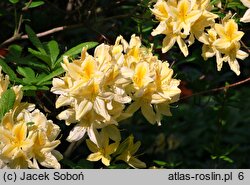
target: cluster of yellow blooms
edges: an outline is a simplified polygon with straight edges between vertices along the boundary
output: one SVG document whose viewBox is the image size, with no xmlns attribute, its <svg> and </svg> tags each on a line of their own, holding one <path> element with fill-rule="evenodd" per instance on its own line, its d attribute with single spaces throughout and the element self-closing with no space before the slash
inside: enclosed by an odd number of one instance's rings
<svg viewBox="0 0 250 185">
<path fill-rule="evenodd" d="M 65 120 L 66 124 L 77 123 L 70 133 L 67 139 L 70 142 L 79 140 L 87 133 L 90 140 L 87 140 L 87 144 L 93 153 L 88 159 L 93 161 L 101 159 L 105 165 L 109 165 L 110 159 L 109 154 L 115 153 L 120 141 L 120 134 L 119 129 L 115 133 L 114 129 L 118 122 L 131 116 L 140 109 L 144 117 L 151 123 L 161 123 L 162 115 L 170 116 L 169 104 L 178 101 L 181 90 L 178 87 L 180 81 L 172 78 L 173 72 L 168 63 L 160 61 L 157 57 L 152 54 L 151 49 L 142 46 L 140 38 L 133 35 L 128 43 L 122 36 L 118 37 L 114 45 L 101 44 L 95 48 L 94 56 L 88 54 L 85 47 L 83 48 L 80 59 L 69 62 L 68 57 L 65 57 L 62 66 L 66 72 L 65 76 L 53 79 L 51 92 L 60 95 L 56 102 L 56 107 L 67 106 L 69 107 L 58 115 L 58 119 Z M 109 138 L 115 142 L 109 145 Z M 112 128 L 113 132 L 108 132 Z M 102 129 L 99 133 L 97 129 Z M 127 156 L 127 161 L 131 157 Z M 114 133 L 112 138 L 111 133 Z"/>
<path fill-rule="evenodd" d="M 142 114 L 149 123 L 161 125 L 162 115 L 171 116 L 170 104 L 178 101 L 181 91 L 178 87 L 181 80 L 174 79 L 172 70 L 167 61 L 163 62 L 156 56 L 152 54 L 152 48 L 147 48 L 143 46 L 139 37 L 132 35 L 128 43 L 122 36 L 118 36 L 114 45 L 101 44 L 96 47 L 93 56 L 87 53 L 87 48 L 83 48 L 80 58 L 70 61 L 69 56 L 65 56 L 61 65 L 65 71 L 64 76 L 53 79 L 51 91 L 55 94 L 59 95 L 56 101 L 56 108 L 68 107 L 56 117 L 65 121 L 66 125 L 75 124 L 66 140 L 70 142 L 75 142 L 87 135 L 86 144 L 92 153 L 86 158 L 90 161 L 97 161 L 101 160 L 104 165 L 109 166 L 112 159 L 123 161 L 135 168 L 143 168 L 147 166 L 134 155 L 142 144 L 138 141 L 134 143 L 134 136 L 130 136 L 122 142 L 120 132 L 117 126 L 119 122 L 132 116 L 135 112 L 140 110 Z M 220 23 L 215 23 L 219 16 L 210 12 L 213 8 L 209 0 L 157 0 L 151 11 L 161 23 L 152 32 L 153 36 L 164 34 L 162 52 L 165 53 L 171 49 L 176 42 L 185 57 L 189 54 L 188 47 L 194 43 L 195 39 L 203 43 L 202 56 L 205 60 L 216 55 L 217 68 L 219 72 L 224 62 L 228 62 L 232 71 L 239 75 L 240 69 L 237 59 L 243 60 L 249 55 L 241 50 L 240 40 L 244 35 L 243 31 L 238 31 L 238 25 L 229 13 Z M 51 121 L 32 104 L 21 102 L 23 94 L 20 86 L 13 86 L 11 89 L 15 95 L 15 101 L 13 107 L 5 113 L 0 121 L 0 168 L 37 168 L 41 166 L 49 168 L 60 168 L 59 160 L 63 157 L 55 148 L 61 143 L 57 138 L 61 129 Z M 8 89 L 10 77 L 2 75 L 0 66 L 0 98 Z M 250 10 L 249 8 L 241 19 L 242 22 L 250 22 Z M 246 7 L 250 7 L 250 0 L 241 0 Z"/>
<path fill-rule="evenodd" d="M 0 123 L 0 168 L 13 168 L 17 169 L 22 168 L 39 168 L 39 164 L 42 166 L 49 168 L 60 168 L 60 165 L 58 161 L 62 158 L 61 154 L 54 149 L 60 144 L 60 141 L 56 139 L 60 132 L 60 128 L 50 120 L 47 120 L 46 116 L 42 113 L 32 104 L 21 102 L 23 94 L 20 86 L 14 86 L 10 89 L 12 89 L 15 95 L 15 100 L 13 108 L 6 113 L 3 117 Z M 5 77 L 1 72 L 1 66 L 0 68 L 0 97 L 5 91 L 6 93 L 9 83 L 9 77 L 6 75 Z"/>
<path fill-rule="evenodd" d="M 158 0 L 151 11 L 161 23 L 158 26 L 152 33 L 153 36 L 160 34 L 166 35 L 163 41 L 162 52 L 165 53 L 177 42 L 180 49 L 185 56 L 189 55 L 188 46 L 192 45 L 196 39 L 204 44 L 202 50 L 202 55 L 205 60 L 210 57 L 216 56 L 217 66 L 218 71 L 221 70 L 223 62 L 228 62 L 231 69 L 233 71 L 238 75 L 240 74 L 240 69 L 237 58 L 243 60 L 249 55 L 240 49 L 240 40 L 244 34 L 242 31 L 238 31 L 237 23 L 231 17 L 233 17 L 229 14 L 223 19 L 221 24 L 215 23 L 215 19 L 219 16 L 211 12 L 212 8 L 210 0 Z M 246 13 L 240 21 L 246 22 L 249 17 Z M 249 5 L 249 0 L 241 0 L 247 5 Z"/>
</svg>

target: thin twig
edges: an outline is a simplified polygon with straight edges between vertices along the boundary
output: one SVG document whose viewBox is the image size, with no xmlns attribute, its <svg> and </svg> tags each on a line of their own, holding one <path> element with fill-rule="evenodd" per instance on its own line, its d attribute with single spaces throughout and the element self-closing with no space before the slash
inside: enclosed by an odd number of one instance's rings
<svg viewBox="0 0 250 185">
<path fill-rule="evenodd" d="M 67 29 L 71 29 L 78 28 L 85 25 L 85 23 L 80 23 L 80 24 L 60 26 L 43 32 L 38 33 L 37 36 L 38 37 L 42 37 L 47 36 L 54 33 L 62 31 Z M 17 34 L 16 34 L 10 38 L 6 40 L 2 43 L 1 42 L 0 47 L 1 47 L 5 46 L 17 40 L 21 40 L 28 39 L 28 35 L 22 35 L 19 33 Z M 124 18 L 129 16 L 132 14 L 126 14 L 122 15 L 109 17 L 96 21 L 97 22 L 103 21 L 101 22 L 103 22 L 111 20 L 120 18 Z"/>
<path fill-rule="evenodd" d="M 214 92 L 220 91 L 223 90 L 227 90 L 229 88 L 237 86 L 247 82 L 250 81 L 250 77 L 248 77 L 248 78 L 238 82 L 228 85 L 221 87 L 208 90 L 195 93 L 194 93 L 191 95 L 185 96 L 179 99 L 182 100 L 195 96 L 209 93 Z"/>
<path fill-rule="evenodd" d="M 248 52 L 249 54 L 250 52 L 250 51 L 249 47 L 246 46 L 244 42 L 240 40 L 240 41 L 242 45 Z"/>
<path fill-rule="evenodd" d="M 37 36 L 38 37 L 43 37 L 60 31 L 67 29 L 71 29 L 83 26 L 85 24 L 77 24 L 73 25 L 67 26 L 62 26 L 58 27 L 42 32 L 38 33 Z M 28 35 L 27 34 L 25 35 L 17 34 L 13 36 L 2 43 L 1 42 L 0 47 L 7 45 L 17 40 L 21 40 L 28 39 Z"/>
</svg>

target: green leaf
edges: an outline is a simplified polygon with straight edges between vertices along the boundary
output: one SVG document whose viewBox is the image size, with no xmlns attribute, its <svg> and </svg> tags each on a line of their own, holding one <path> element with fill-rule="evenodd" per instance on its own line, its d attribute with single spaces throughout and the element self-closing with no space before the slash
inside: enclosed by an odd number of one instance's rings
<svg viewBox="0 0 250 185">
<path fill-rule="evenodd" d="M 9 49 L 9 56 L 10 54 L 18 58 L 20 57 L 23 49 L 21 46 L 17 45 L 12 44 L 14 45 L 9 46 L 8 51 Z"/>
<path fill-rule="evenodd" d="M 85 159 L 80 159 L 82 160 L 79 160 L 75 166 L 76 169 L 90 169 L 94 168 L 93 162 L 89 161 Z"/>
<path fill-rule="evenodd" d="M 55 66 L 56 66 L 63 60 L 63 56 L 71 56 L 79 54 L 82 51 L 83 47 L 87 47 L 87 49 L 89 49 L 93 48 L 97 45 L 99 44 L 96 42 L 84 42 L 86 43 L 82 43 L 72 48 L 66 52 L 56 61 Z"/>
<path fill-rule="evenodd" d="M 23 86 L 22 89 L 24 91 L 31 91 L 29 90 L 34 91 L 38 89 L 36 86 L 30 85 L 31 86 L 26 85 L 28 86 Z"/>
<path fill-rule="evenodd" d="M 54 40 L 50 41 L 47 45 L 47 47 L 48 47 L 51 60 L 52 65 L 55 63 L 60 51 L 59 50 L 58 43 L 55 41 Z"/>
<path fill-rule="evenodd" d="M 30 8 L 34 8 L 40 6 L 44 4 L 44 1 L 32 1 L 32 3 L 27 7 Z M 28 2 L 24 4 L 26 5 L 24 6 L 26 6 L 30 3 Z"/>
<path fill-rule="evenodd" d="M 220 160 L 221 159 L 227 162 L 232 163 L 234 162 L 232 159 L 227 156 L 220 156 Z"/>
<path fill-rule="evenodd" d="M 19 67 L 18 65 L 17 70 L 17 72 L 21 75 L 28 79 L 34 80 L 35 78 L 35 73 L 31 68 L 27 67 Z"/>
<path fill-rule="evenodd" d="M 21 79 L 17 78 L 17 77 L 14 71 L 0 58 L 0 65 L 2 66 L 2 70 L 6 73 L 7 73 L 11 81 L 17 82 L 20 83 L 21 81 Z"/>
<path fill-rule="evenodd" d="M 30 48 L 28 48 L 28 51 L 35 56 L 50 66 L 51 66 L 51 61 L 49 56 L 45 53 L 34 50 Z"/>
<path fill-rule="evenodd" d="M 158 160 L 154 160 L 153 162 L 160 166 L 166 166 L 167 164 L 167 162 Z"/>
<path fill-rule="evenodd" d="M 39 39 L 36 35 L 34 31 L 32 30 L 30 26 L 26 25 L 25 24 L 25 29 L 28 35 L 29 40 L 32 42 L 32 43 L 41 53 L 46 54 L 46 52 L 43 46 L 43 45 Z"/>
<path fill-rule="evenodd" d="M 241 9 L 245 9 L 246 7 L 243 5 L 242 4 L 240 1 L 236 2 L 232 1 L 234 2 L 230 2 L 227 4 L 227 8 L 232 8 L 233 9 L 237 8 Z"/>
<path fill-rule="evenodd" d="M 39 85 L 43 85 L 47 83 L 48 83 L 48 81 L 57 76 L 62 75 L 60 74 L 64 73 L 64 69 L 61 67 L 51 73 L 45 77 L 40 81 L 36 84 Z"/>
<path fill-rule="evenodd" d="M 19 2 L 19 0 L 9 0 L 9 2 L 12 2 L 10 3 L 15 4 Z"/>
<path fill-rule="evenodd" d="M 11 89 L 10 89 L 6 90 L 6 91 L 2 93 L 0 101 L 0 119 L 1 121 L 3 117 L 11 108 L 12 110 L 15 100 L 16 96 L 14 91 Z"/>
</svg>

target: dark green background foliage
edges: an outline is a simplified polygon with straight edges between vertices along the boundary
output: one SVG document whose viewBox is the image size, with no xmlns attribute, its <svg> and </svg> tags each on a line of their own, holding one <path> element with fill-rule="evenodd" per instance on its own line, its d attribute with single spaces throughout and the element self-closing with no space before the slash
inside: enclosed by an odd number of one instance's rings
<svg viewBox="0 0 250 185">
<path fill-rule="evenodd" d="M 128 40 L 133 33 L 141 37 L 144 45 L 148 46 L 154 42 L 154 52 L 162 60 L 168 60 L 175 72 L 177 78 L 184 81 L 182 99 L 171 107 L 173 116 L 164 118 L 161 126 L 151 125 L 138 112 L 131 118 L 122 122 L 120 127 L 123 138 L 131 134 L 135 135 L 135 141 L 140 140 L 142 143 L 139 156 L 149 167 L 168 168 L 250 168 L 250 87 L 249 82 L 226 90 L 214 91 L 209 90 L 244 80 L 250 76 L 250 57 L 243 61 L 239 61 L 241 68 L 241 75 L 237 76 L 230 70 L 228 64 L 224 64 L 221 72 L 217 72 L 215 57 L 205 62 L 201 56 L 201 44 L 197 42 L 189 48 L 190 53 L 187 59 L 182 55 L 178 47 L 174 47 L 166 54 L 161 53 L 161 46 L 162 36 L 152 37 L 150 33 L 156 27 L 158 23 L 149 11 L 149 0 L 73 0 L 71 5 L 68 0 L 48 0 L 38 1 L 27 9 L 22 9 L 29 0 L 1 0 L 0 5 L 0 44 L 14 35 L 17 39 L 1 45 L 1 50 L 8 49 L 8 53 L 4 58 L 0 58 L 0 64 L 5 72 L 10 76 L 12 85 L 20 84 L 24 86 L 25 95 L 24 99 L 35 104 L 51 119 L 62 128 L 61 144 L 58 149 L 63 153 L 69 145 L 66 139 L 71 127 L 56 119 L 57 114 L 63 110 L 55 109 L 56 96 L 49 91 L 52 78 L 63 73 L 60 63 L 62 59 L 62 55 L 66 52 L 74 57 L 80 53 L 82 46 L 88 45 L 90 53 L 94 52 L 92 48 L 98 43 L 106 43 L 113 44 L 117 36 L 122 35 Z M 102 167 L 101 162 L 93 163 L 85 160 L 89 152 L 86 146 L 82 143 L 76 150 L 70 159 L 64 158 L 61 162 L 63 168 L 97 168 Z M 221 3 L 225 6 L 225 13 L 215 9 L 222 18 L 229 10 L 238 13 L 235 17 L 237 21 L 244 13 L 246 9 L 239 1 L 234 0 Z M 250 24 L 239 23 L 240 30 L 244 31 L 245 35 L 242 39 L 246 46 L 250 46 Z M 66 25 L 63 31 L 56 32 L 37 38 L 35 34 Z M 127 165 L 112 163 L 111 168 L 128 168 Z M 20 35 L 29 34 L 30 39 L 20 39 Z M 207 91 L 207 92 L 196 95 L 195 93 Z M 188 98 L 183 98 L 187 95 L 193 95 Z M 22 19 L 19 26 L 20 15 Z"/>
</svg>

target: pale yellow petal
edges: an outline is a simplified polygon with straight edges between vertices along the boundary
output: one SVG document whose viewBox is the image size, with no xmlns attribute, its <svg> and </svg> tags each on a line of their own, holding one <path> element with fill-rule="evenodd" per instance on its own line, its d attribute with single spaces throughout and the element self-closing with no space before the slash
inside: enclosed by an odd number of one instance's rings
<svg viewBox="0 0 250 185">
<path fill-rule="evenodd" d="M 92 102 L 89 101 L 85 99 L 86 100 L 81 101 L 80 104 L 75 103 L 77 104 L 75 104 L 76 114 L 76 120 L 80 120 L 81 118 L 82 117 L 88 112 L 92 109 L 93 105 Z"/>
<path fill-rule="evenodd" d="M 236 59 L 234 60 L 229 59 L 228 64 L 229 62 L 230 69 L 236 73 L 236 75 L 238 75 L 239 77 L 240 73 L 240 67 L 238 61 Z"/>
<path fill-rule="evenodd" d="M 111 157 L 109 156 L 103 156 L 101 159 L 102 163 L 107 166 L 111 165 L 110 164 Z"/>
<path fill-rule="evenodd" d="M 166 28 L 167 30 L 166 22 L 162 21 L 163 22 L 160 22 L 158 26 L 157 25 L 156 30 L 155 28 L 151 34 L 153 36 L 155 36 L 161 34 L 166 34 Z"/>
<path fill-rule="evenodd" d="M 86 132 L 86 128 L 81 126 L 82 125 L 76 125 L 70 132 L 68 138 L 67 136 L 67 141 L 71 142 L 80 140 L 85 134 Z"/>
<path fill-rule="evenodd" d="M 242 60 L 243 60 L 249 56 L 249 54 L 241 50 L 238 50 L 236 56 L 236 58 L 238 58 Z"/>
<path fill-rule="evenodd" d="M 103 156 L 102 155 L 100 152 L 98 152 L 90 154 L 87 158 L 87 160 L 92 161 L 97 161 L 101 159 L 102 159 Z"/>
<path fill-rule="evenodd" d="M 189 53 L 188 50 L 187 46 L 180 36 L 177 37 L 177 42 L 180 49 L 186 58 L 187 55 L 188 56 Z"/>
<path fill-rule="evenodd" d="M 250 0 L 240 0 L 244 5 L 245 6 L 249 8 L 250 8 Z"/>
<path fill-rule="evenodd" d="M 144 117 L 152 124 L 156 122 L 155 117 L 155 113 L 151 104 L 142 104 L 141 107 L 141 111 Z"/>
<path fill-rule="evenodd" d="M 245 13 L 241 19 L 239 20 L 242 22 L 246 23 L 250 22 L 250 7 Z"/>
<path fill-rule="evenodd" d="M 86 142 L 87 145 L 90 151 L 94 153 L 98 151 L 99 150 L 95 143 L 94 144 L 91 140 L 87 139 Z"/>
<path fill-rule="evenodd" d="M 165 53 L 171 49 L 175 43 L 177 38 L 177 37 L 173 35 L 170 35 L 166 36 L 163 40 L 162 52 Z"/>
<path fill-rule="evenodd" d="M 106 108 L 106 104 L 105 106 L 104 100 L 97 98 L 96 99 L 94 103 L 94 106 L 93 107 L 96 113 L 100 115 L 104 118 L 105 118 L 105 120 L 109 121 L 111 118 L 109 114 L 108 113 L 108 112 Z"/>
<path fill-rule="evenodd" d="M 134 157 L 131 157 L 129 161 L 128 160 L 128 164 L 134 168 L 146 168 L 146 164 L 140 160 Z"/>
</svg>

